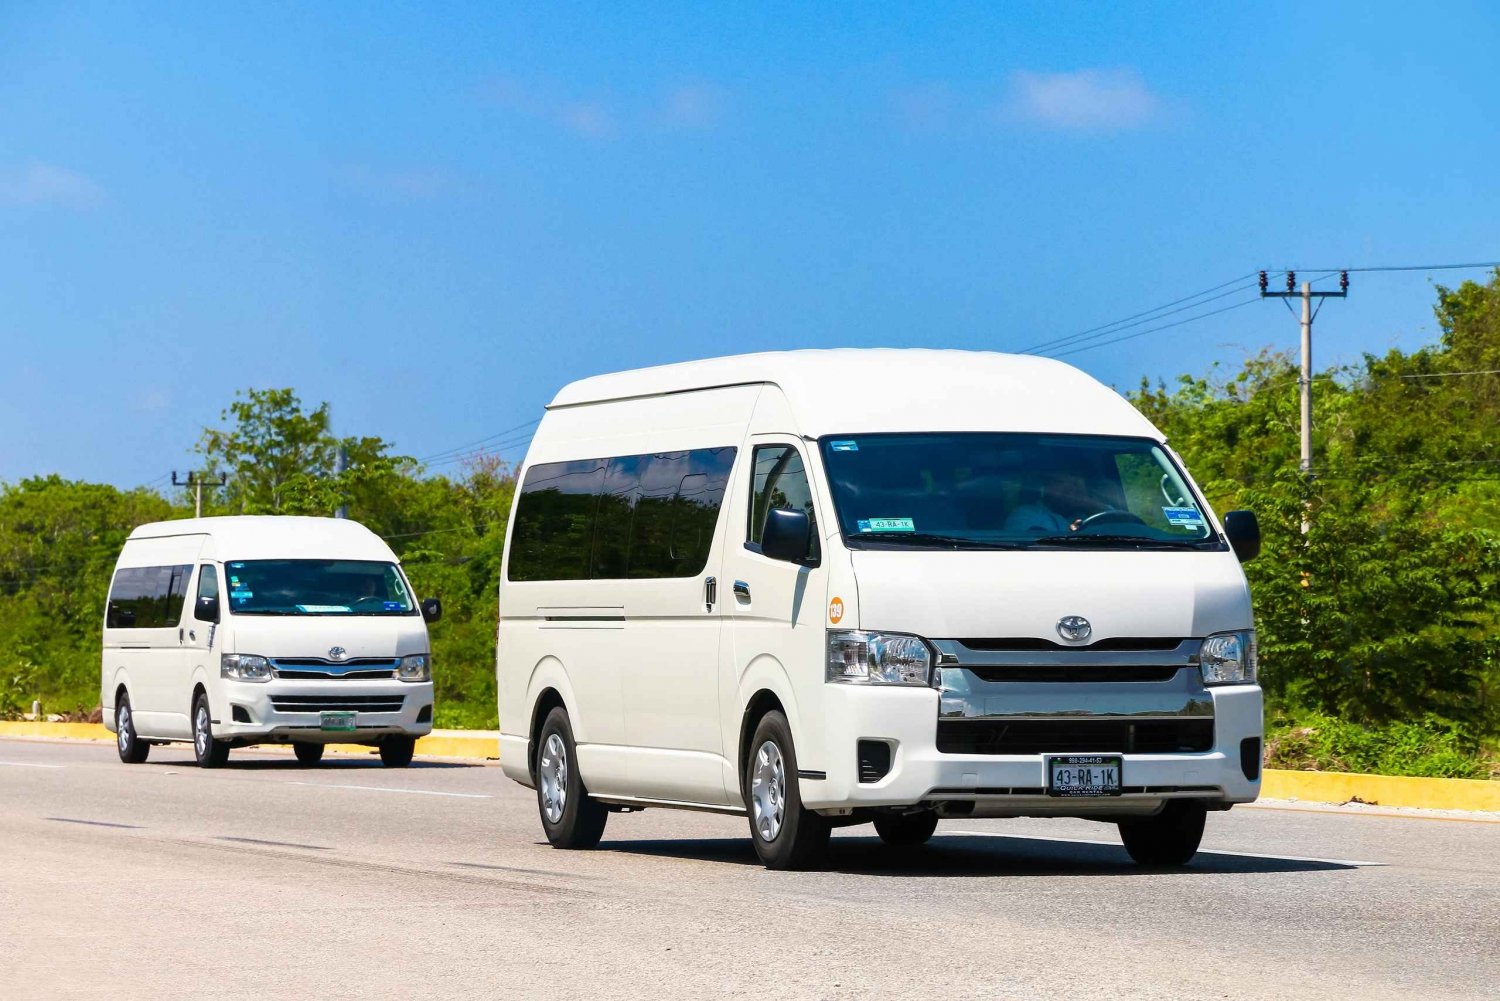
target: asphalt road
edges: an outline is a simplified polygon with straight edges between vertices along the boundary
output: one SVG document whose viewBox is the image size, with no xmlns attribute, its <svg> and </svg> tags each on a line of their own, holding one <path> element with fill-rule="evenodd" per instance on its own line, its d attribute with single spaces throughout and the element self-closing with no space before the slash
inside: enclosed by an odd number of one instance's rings
<svg viewBox="0 0 1500 1001">
<path fill-rule="evenodd" d="M 1253 807 L 1211 816 L 1203 852 L 1186 871 L 1145 873 L 1130 864 L 1111 827 L 1080 821 L 948 821 L 925 850 L 887 850 L 868 827 L 837 832 L 827 872 L 769 873 L 755 862 L 743 819 L 658 810 L 612 817 L 599 851 L 557 852 L 542 841 L 533 796 L 492 766 L 428 762 L 396 771 L 357 757 L 329 758 L 321 768 L 299 768 L 288 754 L 237 751 L 224 771 L 197 770 L 187 748 L 154 748 L 149 764 L 121 765 L 110 746 L 0 740 L 0 997 L 9 998 L 720 998 L 1494 998 L 1500 995 L 1500 823 Z"/>
</svg>

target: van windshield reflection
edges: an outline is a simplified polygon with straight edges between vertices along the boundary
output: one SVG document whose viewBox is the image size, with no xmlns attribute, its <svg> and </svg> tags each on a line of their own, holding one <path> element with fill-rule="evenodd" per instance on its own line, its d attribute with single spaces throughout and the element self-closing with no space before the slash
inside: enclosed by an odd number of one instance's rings
<svg viewBox="0 0 1500 1001">
<path fill-rule="evenodd" d="M 956 549 L 1222 549 L 1204 511 L 1170 456 L 1153 440 L 1126 437 L 1008 433 L 899 433 L 824 437 L 820 446 L 844 538 L 853 548 Z"/>
<path fill-rule="evenodd" d="M 415 614 L 415 604 L 406 583 L 395 564 L 377 561 L 295 559 L 226 561 L 225 571 L 230 608 L 235 615 L 342 615 L 394 615 Z"/>
</svg>

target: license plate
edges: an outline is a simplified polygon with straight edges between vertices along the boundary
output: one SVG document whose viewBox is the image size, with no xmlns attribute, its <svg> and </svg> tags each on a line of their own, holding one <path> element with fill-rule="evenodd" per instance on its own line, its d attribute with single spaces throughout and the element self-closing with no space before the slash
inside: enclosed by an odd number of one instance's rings
<svg viewBox="0 0 1500 1001">
<path fill-rule="evenodd" d="M 351 731 L 356 729 L 356 720 L 357 716 L 356 712 L 342 711 L 338 712 L 322 712 L 320 719 L 320 729 L 327 731 Z"/>
<path fill-rule="evenodd" d="M 1066 797 L 1112 796 L 1121 794 L 1122 758 L 1118 756 L 1075 755 L 1048 757 L 1047 762 L 1047 795 Z"/>
</svg>

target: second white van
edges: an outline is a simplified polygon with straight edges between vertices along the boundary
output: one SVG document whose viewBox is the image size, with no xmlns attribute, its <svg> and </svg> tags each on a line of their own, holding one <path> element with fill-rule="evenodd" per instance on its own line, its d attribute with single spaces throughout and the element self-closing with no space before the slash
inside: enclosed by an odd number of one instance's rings
<svg viewBox="0 0 1500 1001">
<path fill-rule="evenodd" d="M 1258 796 L 1263 722 L 1250 597 L 1240 562 L 1259 551 L 1259 528 L 1249 511 L 1216 517 L 1159 431 L 1119 395 L 1073 367 L 1038 357 L 947 351 L 843 350 L 740 356 L 602 376 L 567 385 L 548 406 L 522 468 L 499 591 L 498 701 L 504 771 L 536 791 L 541 824 L 552 845 L 584 848 L 600 841 L 610 811 L 673 807 L 745 814 L 760 859 L 775 869 L 815 864 L 835 827 L 869 822 L 888 844 L 913 847 L 929 839 L 941 818 L 1071 816 L 1116 823 L 1127 851 L 1143 865 L 1182 865 L 1196 852 L 1207 815 Z"/>
</svg>

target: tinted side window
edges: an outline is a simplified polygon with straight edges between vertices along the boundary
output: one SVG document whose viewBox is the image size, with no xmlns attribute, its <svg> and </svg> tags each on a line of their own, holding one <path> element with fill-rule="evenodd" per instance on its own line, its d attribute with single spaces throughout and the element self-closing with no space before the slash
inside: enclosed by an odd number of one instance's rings
<svg viewBox="0 0 1500 1001">
<path fill-rule="evenodd" d="M 589 575 L 595 518 L 608 460 L 596 459 L 536 465 L 529 470 L 521 489 L 512 543 L 510 579 L 518 581 L 587 579 Z"/>
<path fill-rule="evenodd" d="M 759 446 L 755 450 L 748 540 L 758 545 L 762 539 L 768 512 L 773 509 L 803 510 L 808 516 L 812 529 L 809 559 L 820 559 L 820 549 L 814 505 L 807 475 L 800 452 L 792 445 Z"/>
<path fill-rule="evenodd" d="M 537 465 L 530 469 L 519 494 L 509 571 L 511 581 L 688 577 L 700 573 L 705 566 L 736 450 L 727 447 L 686 452 L 647 454 Z"/>
<path fill-rule="evenodd" d="M 192 568 L 190 564 L 141 568 L 126 568 L 117 571 L 109 594 L 106 623 L 110 628 L 160 628 L 179 624 Z"/>
</svg>

